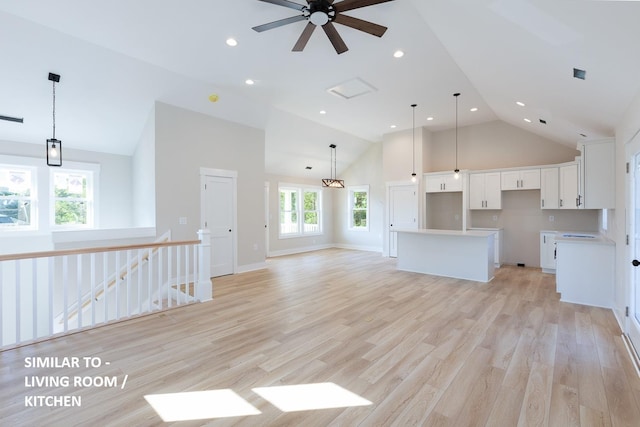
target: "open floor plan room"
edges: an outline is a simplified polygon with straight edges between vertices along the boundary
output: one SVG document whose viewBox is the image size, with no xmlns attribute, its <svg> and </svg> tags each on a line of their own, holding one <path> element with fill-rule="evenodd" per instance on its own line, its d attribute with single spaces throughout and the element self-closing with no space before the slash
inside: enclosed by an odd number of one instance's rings
<svg viewBox="0 0 640 427">
<path fill-rule="evenodd" d="M 611 310 L 560 302 L 555 289 L 555 277 L 535 268 L 501 267 L 489 284 L 399 271 L 395 259 L 381 258 L 379 253 L 332 249 L 269 259 L 267 269 L 215 279 L 213 301 L 186 306 L 0 353 L 1 424 L 14 426 L 69 425 L 151 426 L 155 425 L 268 426 L 501 426 L 534 425 L 548 426 L 635 425 L 640 418 L 640 380 L 622 340 L 620 329 Z M 171 412 L 172 403 L 187 411 Z"/>
</svg>

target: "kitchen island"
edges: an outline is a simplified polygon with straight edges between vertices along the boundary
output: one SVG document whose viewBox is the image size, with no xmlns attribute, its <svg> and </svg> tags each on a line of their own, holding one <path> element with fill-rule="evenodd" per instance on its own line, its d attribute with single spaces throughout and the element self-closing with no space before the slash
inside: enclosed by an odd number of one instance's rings
<svg viewBox="0 0 640 427">
<path fill-rule="evenodd" d="M 397 269 L 407 271 L 484 282 L 490 281 L 494 276 L 494 235 L 496 231 L 490 230 L 451 230 L 418 229 L 414 230 L 398 230 L 397 257 Z"/>
</svg>

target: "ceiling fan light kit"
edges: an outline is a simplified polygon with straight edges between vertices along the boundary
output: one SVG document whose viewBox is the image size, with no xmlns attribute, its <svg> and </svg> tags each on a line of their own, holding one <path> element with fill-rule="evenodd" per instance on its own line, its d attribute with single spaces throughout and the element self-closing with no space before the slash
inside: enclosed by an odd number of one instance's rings
<svg viewBox="0 0 640 427">
<path fill-rule="evenodd" d="M 377 24 L 342 14 L 343 12 L 394 0 L 344 0 L 336 3 L 332 0 L 307 0 L 308 5 L 303 5 L 286 0 L 258 0 L 300 11 L 301 15 L 287 18 L 254 27 L 254 31 L 261 32 L 304 20 L 309 21 L 291 51 L 298 52 L 303 51 L 317 26 L 321 26 L 338 54 L 346 52 L 348 48 L 333 24 L 335 22 L 381 38 L 388 28 Z"/>
</svg>

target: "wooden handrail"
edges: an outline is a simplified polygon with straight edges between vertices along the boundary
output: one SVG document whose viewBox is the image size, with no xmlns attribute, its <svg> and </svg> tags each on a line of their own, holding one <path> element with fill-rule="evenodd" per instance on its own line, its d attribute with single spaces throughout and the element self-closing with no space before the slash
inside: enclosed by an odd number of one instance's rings
<svg viewBox="0 0 640 427">
<path fill-rule="evenodd" d="M 100 247 L 76 249 L 52 251 L 35 252 L 18 254 L 0 255 L 0 262 L 26 259 L 43 258 L 59 256 L 77 255 L 94 253 L 120 251 L 140 249 L 156 248 L 176 246 L 182 246 L 199 244 L 201 240 L 192 240 L 188 241 L 174 241 L 155 243 Z"/>
</svg>

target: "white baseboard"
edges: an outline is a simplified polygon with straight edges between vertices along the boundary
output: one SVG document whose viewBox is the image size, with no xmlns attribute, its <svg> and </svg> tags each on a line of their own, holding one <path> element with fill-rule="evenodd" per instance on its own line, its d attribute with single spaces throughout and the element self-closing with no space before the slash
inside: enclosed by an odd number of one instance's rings
<svg viewBox="0 0 640 427">
<path fill-rule="evenodd" d="M 355 250 L 371 252 L 376 252 L 382 254 L 383 250 L 381 247 L 371 246 L 350 245 L 346 244 L 334 244 L 333 247 L 342 249 Z"/>
<path fill-rule="evenodd" d="M 266 262 L 263 262 L 259 263 L 251 264 L 239 266 L 238 265 L 236 273 L 238 274 L 240 273 L 244 273 L 252 271 L 261 270 L 267 268 L 267 266 Z"/>
<path fill-rule="evenodd" d="M 276 257 L 281 256 L 292 255 L 300 253 L 310 252 L 319 250 L 326 249 L 334 248 L 336 246 L 332 244 L 328 244 L 324 245 L 317 245 L 297 248 L 285 250 L 275 251 L 270 251 L 268 255 L 270 257 Z"/>
</svg>

